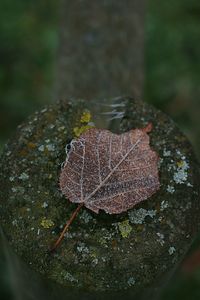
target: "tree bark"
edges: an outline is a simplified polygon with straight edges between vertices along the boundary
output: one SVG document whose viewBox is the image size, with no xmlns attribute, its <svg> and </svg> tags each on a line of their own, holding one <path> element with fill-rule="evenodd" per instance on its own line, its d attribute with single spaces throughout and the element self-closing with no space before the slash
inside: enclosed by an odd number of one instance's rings
<svg viewBox="0 0 200 300">
<path fill-rule="evenodd" d="M 144 30 L 145 0 L 127 0 L 123 1 L 105 0 L 101 1 L 97 0 L 77 0 L 73 1 L 67 0 L 62 0 L 61 10 L 60 39 L 58 52 L 56 82 L 56 98 L 61 99 L 65 99 L 69 97 L 91 99 L 101 99 L 107 97 L 113 97 L 121 95 L 130 95 L 138 98 L 142 97 L 144 73 Z"/>
</svg>

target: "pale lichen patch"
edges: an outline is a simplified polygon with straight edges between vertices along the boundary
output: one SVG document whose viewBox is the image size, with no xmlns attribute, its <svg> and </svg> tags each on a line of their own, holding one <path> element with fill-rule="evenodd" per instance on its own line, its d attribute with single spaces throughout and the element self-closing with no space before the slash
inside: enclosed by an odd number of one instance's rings
<svg viewBox="0 0 200 300">
<path fill-rule="evenodd" d="M 47 208 L 48 207 L 48 203 L 46 201 L 44 202 L 43 203 L 41 207 L 43 208 Z"/>
<path fill-rule="evenodd" d="M 58 126 L 58 131 L 60 132 L 64 131 L 65 127 L 64 126 L 60 126 L 59 128 Z M 52 124 L 51 129 L 55 127 L 52 127 L 55 125 L 53 125 Z"/>
<path fill-rule="evenodd" d="M 89 248 L 85 245 L 86 244 L 81 242 L 79 243 L 78 243 L 77 247 L 77 251 L 80 253 L 84 254 L 88 254 L 89 252 Z"/>
<path fill-rule="evenodd" d="M 50 129 L 54 129 L 55 127 L 55 125 L 54 124 L 50 124 L 49 127 Z M 58 130 L 59 132 L 59 127 Z"/>
<path fill-rule="evenodd" d="M 75 278 L 71 273 L 67 272 L 62 272 L 63 278 L 68 281 L 78 283 L 78 279 Z"/>
<path fill-rule="evenodd" d="M 15 218 L 12 222 L 13 227 L 14 226 L 17 226 L 18 222 Z"/>
<path fill-rule="evenodd" d="M 175 173 L 174 174 L 173 178 L 175 182 L 176 183 L 178 184 L 182 184 L 186 182 L 188 178 L 188 172 L 187 172 L 189 168 L 189 164 L 184 160 L 177 162 L 177 168 Z"/>
<path fill-rule="evenodd" d="M 91 266 L 96 266 L 98 263 L 98 258 L 94 258 L 91 263 L 93 265 Z"/>
<path fill-rule="evenodd" d="M 55 151 L 55 145 L 53 144 L 47 144 L 46 147 L 48 151 L 53 151 L 51 152 Z"/>
<path fill-rule="evenodd" d="M 108 242 L 110 242 L 112 240 L 114 233 L 109 231 L 105 228 L 102 228 L 101 230 L 101 234 L 99 238 L 99 243 L 106 248 L 110 247 L 108 246 Z M 112 226 L 116 229 L 114 230 L 118 230 L 118 223 L 113 223 Z"/>
<path fill-rule="evenodd" d="M 46 112 L 47 110 L 47 108 L 45 108 L 41 110 L 41 112 L 42 114 Z"/>
<path fill-rule="evenodd" d="M 157 212 L 155 211 L 157 210 L 148 210 L 141 208 L 139 209 L 135 209 L 129 212 L 128 213 L 130 222 L 134 224 L 143 224 L 144 221 L 147 216 L 151 217 L 151 218 L 155 217 Z"/>
<path fill-rule="evenodd" d="M 135 280 L 134 277 L 130 277 L 127 282 L 128 286 L 133 286 L 135 284 Z"/>
<path fill-rule="evenodd" d="M 166 147 L 163 151 L 163 156 L 165 157 L 169 157 L 171 155 L 171 151 L 170 150 L 166 150 Z"/>
<path fill-rule="evenodd" d="M 169 255 L 175 254 L 174 253 L 176 250 L 174 246 L 171 246 L 168 250 Z"/>
<path fill-rule="evenodd" d="M 7 151 L 6 156 L 10 156 L 12 152 L 11 151 Z"/>
<path fill-rule="evenodd" d="M 85 210 L 84 209 L 82 213 L 81 213 L 79 218 L 82 220 L 84 220 L 82 221 L 86 224 L 90 222 L 93 218 L 90 213 Z"/>
<path fill-rule="evenodd" d="M 170 185 L 168 185 L 166 191 L 167 189 L 167 192 L 172 194 L 176 191 L 175 190 L 174 186 Z"/>
<path fill-rule="evenodd" d="M 174 189 L 173 183 L 178 184 L 185 184 L 189 187 L 192 187 L 192 185 L 189 181 L 188 183 L 188 176 L 189 176 L 188 172 L 190 168 L 188 160 L 185 155 L 182 154 L 180 150 L 177 149 L 176 152 L 176 159 L 171 159 L 169 163 L 169 160 L 167 163 L 168 167 L 168 171 L 171 172 L 173 171 L 172 178 L 170 181 L 171 185 L 170 183 L 167 187 L 167 192 L 171 193 L 172 195 L 175 191 L 175 187 Z M 165 150 L 164 149 L 164 153 L 166 157 L 168 156 Z"/>
<path fill-rule="evenodd" d="M 23 172 L 19 177 L 20 180 L 25 181 L 23 180 L 28 180 L 29 179 L 29 175 L 27 173 Z"/>
<path fill-rule="evenodd" d="M 161 202 L 160 211 L 163 211 L 168 208 L 169 204 L 167 201 L 164 200 Z"/>
<path fill-rule="evenodd" d="M 164 234 L 163 234 L 159 232 L 156 233 L 158 237 L 157 241 L 162 245 L 160 246 L 163 246 L 165 242 L 164 239 Z"/>
<path fill-rule="evenodd" d="M 13 193 L 24 194 L 25 192 L 25 190 L 23 186 L 15 186 L 17 187 L 12 187 L 11 189 Z"/>
<path fill-rule="evenodd" d="M 38 148 L 38 149 L 40 152 L 44 152 L 45 148 L 45 146 L 44 145 L 40 145 Z"/>
</svg>

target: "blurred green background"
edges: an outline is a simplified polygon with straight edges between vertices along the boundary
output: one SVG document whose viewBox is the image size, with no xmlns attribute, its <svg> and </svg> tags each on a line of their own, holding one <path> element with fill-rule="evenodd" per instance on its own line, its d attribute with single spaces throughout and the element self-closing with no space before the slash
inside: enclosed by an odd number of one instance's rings
<svg viewBox="0 0 200 300">
<path fill-rule="evenodd" d="M 44 105 L 54 100 L 54 82 L 56 51 L 58 43 L 58 9 L 59 1 L 47 0 L 16 0 L 0 0 L 0 152 L 3 145 L 18 125 L 30 114 Z M 146 42 L 145 65 L 145 101 L 153 104 L 171 116 L 178 124 L 190 139 L 195 149 L 197 156 L 200 157 L 200 2 L 196 0 L 170 0 L 166 1 L 154 0 L 149 0 L 147 9 L 146 28 L 145 38 Z M 200 299 L 200 237 L 198 237 L 190 253 L 165 292 L 162 299 Z M 4 294 L 5 299 L 12 299 L 9 284 L 9 279 L 6 273 L 4 259 L 0 259 L 1 300 Z"/>
</svg>

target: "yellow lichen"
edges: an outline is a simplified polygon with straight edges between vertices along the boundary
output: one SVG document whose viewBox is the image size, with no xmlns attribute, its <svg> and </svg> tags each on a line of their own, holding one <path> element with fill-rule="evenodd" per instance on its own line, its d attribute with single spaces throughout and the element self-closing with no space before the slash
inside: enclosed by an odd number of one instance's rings
<svg viewBox="0 0 200 300">
<path fill-rule="evenodd" d="M 129 220 L 124 220 L 126 221 L 120 222 L 118 224 L 119 230 L 123 238 L 127 238 L 131 232 L 132 230 L 132 228 L 130 224 L 129 225 Z"/>
<path fill-rule="evenodd" d="M 45 217 L 41 220 L 41 223 L 40 223 L 43 228 L 47 229 L 52 227 L 53 225 L 54 227 L 54 222 L 52 220 L 48 219 Z"/>
<path fill-rule="evenodd" d="M 180 168 L 184 166 L 184 161 L 179 161 L 178 163 L 177 161 L 177 166 Z"/>
<path fill-rule="evenodd" d="M 80 127 L 75 127 L 73 130 L 75 136 L 78 137 L 83 133 L 87 131 L 89 129 L 94 127 L 91 125 L 84 125 Z"/>
<path fill-rule="evenodd" d="M 84 111 L 81 117 L 80 122 L 83 123 L 89 123 L 91 119 L 91 113 L 88 111 Z"/>
<path fill-rule="evenodd" d="M 86 110 L 82 113 L 79 123 L 80 121 L 80 127 L 79 125 L 73 128 L 73 130 L 75 137 L 80 137 L 81 134 L 85 132 L 89 129 L 95 127 L 89 123 L 91 120 L 91 113 L 87 110 Z"/>
<path fill-rule="evenodd" d="M 37 148 L 36 147 L 36 144 L 32 142 L 30 142 L 27 144 L 28 148 L 33 149 Z"/>
<path fill-rule="evenodd" d="M 24 149 L 22 149 L 19 153 L 19 155 L 25 157 L 23 156 L 27 156 L 28 152 Z"/>
</svg>

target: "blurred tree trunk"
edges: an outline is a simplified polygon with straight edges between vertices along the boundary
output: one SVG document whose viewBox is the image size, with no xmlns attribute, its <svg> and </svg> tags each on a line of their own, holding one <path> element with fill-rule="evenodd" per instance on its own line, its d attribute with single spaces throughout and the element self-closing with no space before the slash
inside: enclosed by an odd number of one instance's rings
<svg viewBox="0 0 200 300">
<path fill-rule="evenodd" d="M 72 96 L 78 98 L 94 99 L 124 95 L 130 95 L 138 98 L 142 97 L 144 73 L 144 28 L 145 0 L 127 0 L 123 1 L 107 0 L 62 0 L 60 16 L 61 21 L 56 76 L 56 99 L 65 99 Z"/>
</svg>

